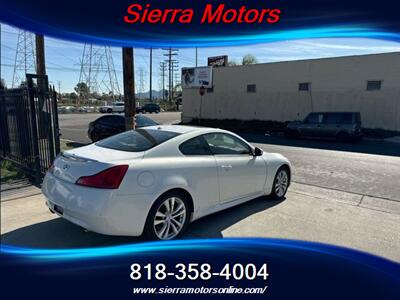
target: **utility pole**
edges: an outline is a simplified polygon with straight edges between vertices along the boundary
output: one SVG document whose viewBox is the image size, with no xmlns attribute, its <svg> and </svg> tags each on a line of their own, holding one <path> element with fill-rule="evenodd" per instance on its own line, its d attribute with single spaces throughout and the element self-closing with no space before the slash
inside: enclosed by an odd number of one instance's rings
<svg viewBox="0 0 400 300">
<path fill-rule="evenodd" d="M 44 37 L 44 36 L 40 34 L 36 34 L 35 36 L 36 52 L 36 71 L 37 75 L 46 75 L 45 58 Z M 45 86 L 46 81 L 40 78 L 38 78 L 37 83 L 39 88 L 44 90 L 45 92 L 48 88 L 49 87 Z M 41 103 L 41 106 L 44 105 L 45 98 L 41 99 L 39 99 L 39 103 Z"/>
<path fill-rule="evenodd" d="M 35 36 L 36 48 L 36 71 L 38 75 L 44 75 L 46 74 L 45 61 L 45 56 L 44 39 L 43 35 L 39 34 L 36 34 Z"/>
<path fill-rule="evenodd" d="M 195 66 L 198 67 L 198 49 L 196 46 L 195 51 Z"/>
<path fill-rule="evenodd" d="M 167 53 L 163 55 L 167 57 L 168 58 L 164 61 L 168 64 L 169 80 L 169 84 L 168 88 L 169 92 L 168 93 L 168 98 L 169 102 L 172 102 L 173 96 L 173 87 L 174 83 L 173 80 L 173 64 L 178 61 L 177 60 L 173 60 L 173 56 L 174 57 L 178 55 L 178 49 L 167 48 L 169 49 L 163 49 L 168 51 L 167 52 Z"/>
<path fill-rule="evenodd" d="M 62 99 L 61 94 L 61 82 L 59 79 L 57 82 L 58 87 L 59 101 L 63 100 Z"/>
<path fill-rule="evenodd" d="M 162 80 L 162 100 L 165 101 L 165 74 L 167 66 L 165 62 L 160 62 L 160 71 L 161 75 L 160 73 Z"/>
<path fill-rule="evenodd" d="M 125 129 L 130 130 L 135 129 L 135 120 L 136 104 L 135 95 L 134 64 L 134 59 L 133 48 L 124 47 L 122 51 L 122 55 L 124 90 L 125 114 Z"/>
<path fill-rule="evenodd" d="M 167 70 L 167 64 L 164 62 L 160 62 L 160 68 L 162 84 L 162 98 L 164 102 L 165 100 L 165 73 Z"/>
<path fill-rule="evenodd" d="M 150 48 L 150 79 L 149 83 L 150 89 L 149 94 L 150 98 L 150 102 L 152 102 L 152 48 Z"/>
</svg>

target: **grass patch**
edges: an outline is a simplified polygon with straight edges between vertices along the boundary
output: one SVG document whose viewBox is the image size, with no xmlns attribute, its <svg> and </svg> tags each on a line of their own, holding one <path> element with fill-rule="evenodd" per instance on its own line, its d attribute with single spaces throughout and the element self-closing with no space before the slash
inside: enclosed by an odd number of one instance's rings
<svg viewBox="0 0 400 300">
<path fill-rule="evenodd" d="M 1 164 L 0 169 L 1 179 L 1 183 L 4 183 L 19 180 L 25 179 L 25 176 L 23 172 L 17 168 L 16 167 L 12 162 L 6 160 L 2 160 L 0 164 Z"/>
</svg>

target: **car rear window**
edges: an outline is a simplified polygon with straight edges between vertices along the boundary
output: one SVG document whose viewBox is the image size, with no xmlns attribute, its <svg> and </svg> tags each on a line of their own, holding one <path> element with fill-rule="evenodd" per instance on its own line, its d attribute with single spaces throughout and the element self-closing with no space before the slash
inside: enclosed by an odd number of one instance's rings
<svg viewBox="0 0 400 300">
<path fill-rule="evenodd" d="M 159 125 L 159 124 L 151 119 L 140 115 L 136 115 L 136 126 L 140 127 L 151 126 Z"/>
<path fill-rule="evenodd" d="M 179 135 L 179 133 L 173 132 L 154 129 L 136 129 L 112 136 L 96 143 L 97 146 L 105 148 L 123 151 L 132 152 L 140 152 L 148 150 L 162 143 Z"/>
</svg>

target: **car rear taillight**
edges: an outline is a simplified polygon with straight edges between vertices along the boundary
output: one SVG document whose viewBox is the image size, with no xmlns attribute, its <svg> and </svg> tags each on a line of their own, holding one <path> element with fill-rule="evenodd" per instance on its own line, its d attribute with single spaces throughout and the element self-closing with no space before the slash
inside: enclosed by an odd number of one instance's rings
<svg viewBox="0 0 400 300">
<path fill-rule="evenodd" d="M 100 172 L 94 175 L 88 176 L 83 176 L 79 178 L 76 182 L 77 185 L 106 189 L 117 189 L 120 185 L 128 168 L 128 165 L 118 165 L 120 166 L 115 166 Z"/>
</svg>

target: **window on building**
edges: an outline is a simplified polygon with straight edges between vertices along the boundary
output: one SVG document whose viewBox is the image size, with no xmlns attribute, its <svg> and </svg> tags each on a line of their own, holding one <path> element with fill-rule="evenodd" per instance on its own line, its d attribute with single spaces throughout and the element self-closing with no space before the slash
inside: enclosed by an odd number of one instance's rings
<svg viewBox="0 0 400 300">
<path fill-rule="evenodd" d="M 298 88 L 299 91 L 309 91 L 310 89 L 310 83 L 299 83 Z"/>
<path fill-rule="evenodd" d="M 378 80 L 380 81 L 375 80 L 373 81 L 367 81 L 367 91 L 381 90 L 382 81 Z"/>
<path fill-rule="evenodd" d="M 254 84 L 248 84 L 247 87 L 247 93 L 256 93 L 256 85 Z"/>
</svg>

